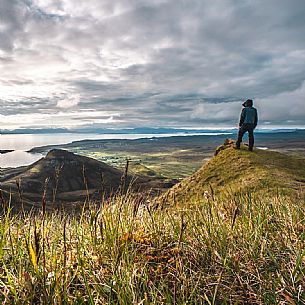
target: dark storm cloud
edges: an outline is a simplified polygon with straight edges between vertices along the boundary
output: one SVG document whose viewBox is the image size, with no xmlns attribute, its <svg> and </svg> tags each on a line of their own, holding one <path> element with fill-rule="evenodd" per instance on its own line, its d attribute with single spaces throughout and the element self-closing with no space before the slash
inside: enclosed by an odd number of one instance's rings
<svg viewBox="0 0 305 305">
<path fill-rule="evenodd" d="M 197 126 L 219 124 L 234 125 L 238 117 L 242 100 L 253 97 L 260 112 L 261 121 L 270 124 L 305 124 L 304 102 L 305 84 L 305 2 L 301 0 L 272 0 L 268 1 L 232 0 L 158 0 L 154 1 L 140 0 L 121 0 L 111 1 L 92 0 L 77 2 L 70 0 L 0 0 L 0 101 L 2 115 L 41 113 L 61 114 L 63 126 L 69 115 L 74 123 L 93 125 L 103 121 L 118 126 L 152 125 Z M 98 112 L 97 116 L 75 117 L 76 113 L 87 115 L 92 111 Z M 51 124 L 47 115 L 40 124 Z M 111 117 L 120 119 L 112 122 Z"/>
<path fill-rule="evenodd" d="M 50 101 L 45 99 L 41 99 L 34 97 L 30 98 L 26 97 L 22 98 L 23 97 L 19 97 L 17 106 L 18 108 L 18 114 L 27 114 L 29 113 L 29 109 L 34 113 L 40 113 L 44 114 L 49 112 L 54 112 L 53 107 L 57 106 L 55 101 Z M 0 115 L 7 115 L 7 116 L 16 114 L 16 102 L 9 101 L 3 100 L 0 99 Z"/>
<path fill-rule="evenodd" d="M 1 22 L 0 41 L 0 46 L 1 50 L 7 51 L 11 51 L 13 48 L 14 36 L 22 32 L 22 18 L 19 19 L 18 16 L 24 16 L 26 12 L 22 6 L 22 4 L 17 1 L 13 0 L 1 0 L 0 5 L 0 18 Z"/>
<path fill-rule="evenodd" d="M 119 87 L 113 84 L 110 84 L 106 82 L 101 82 L 89 79 L 86 79 L 82 80 L 77 80 L 70 84 L 72 84 L 82 92 L 83 91 L 90 93 L 91 92 L 99 92 L 97 93 L 105 92 L 103 93 L 108 92 L 112 93 L 119 89 Z"/>
</svg>

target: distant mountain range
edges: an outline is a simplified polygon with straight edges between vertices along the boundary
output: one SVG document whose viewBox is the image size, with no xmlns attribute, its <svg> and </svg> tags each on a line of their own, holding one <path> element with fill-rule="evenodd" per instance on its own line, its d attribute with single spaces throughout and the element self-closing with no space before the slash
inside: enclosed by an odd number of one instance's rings
<svg viewBox="0 0 305 305">
<path fill-rule="evenodd" d="M 192 133 L 215 132 L 226 132 L 229 130 L 220 129 L 222 130 L 200 129 L 191 129 L 183 128 L 185 129 L 171 128 L 159 128 L 141 127 L 136 128 L 123 128 L 119 129 L 107 128 L 90 128 L 78 129 L 56 128 L 51 128 L 33 129 L 29 128 L 25 129 L 5 130 L 0 130 L 0 134 L 35 134 L 58 133 L 87 133 L 108 134 L 161 134 L 184 133 Z"/>
<path fill-rule="evenodd" d="M 194 134 L 199 133 L 236 133 L 238 128 L 227 128 L 211 129 L 205 128 L 201 129 L 181 128 L 164 128 L 158 127 L 154 128 L 150 127 L 138 127 L 136 128 L 121 128 L 116 129 L 110 128 L 88 128 L 78 129 L 56 128 L 42 128 L 36 129 L 32 128 L 28 128 L 9 130 L 0 130 L 0 134 L 39 134 L 62 133 L 79 133 L 112 134 L 161 134 L 190 133 Z M 294 128 L 274 128 L 272 129 L 257 129 L 257 132 L 268 132 L 266 133 L 275 132 L 294 132 L 300 129 Z"/>
</svg>

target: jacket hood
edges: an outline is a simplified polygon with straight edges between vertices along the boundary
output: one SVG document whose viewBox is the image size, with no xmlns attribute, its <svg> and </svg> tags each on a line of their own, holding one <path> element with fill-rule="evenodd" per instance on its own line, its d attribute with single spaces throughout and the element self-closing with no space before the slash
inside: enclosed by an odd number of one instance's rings
<svg viewBox="0 0 305 305">
<path fill-rule="evenodd" d="M 245 107 L 252 107 L 253 105 L 253 100 L 251 99 L 249 99 L 245 101 L 242 105 Z"/>
</svg>

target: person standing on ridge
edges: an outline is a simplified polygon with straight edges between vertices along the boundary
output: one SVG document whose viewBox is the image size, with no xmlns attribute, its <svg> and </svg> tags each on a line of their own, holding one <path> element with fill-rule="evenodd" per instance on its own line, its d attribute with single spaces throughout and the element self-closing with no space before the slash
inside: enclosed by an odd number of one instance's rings
<svg viewBox="0 0 305 305">
<path fill-rule="evenodd" d="M 242 110 L 240 117 L 239 125 L 238 138 L 236 144 L 236 149 L 240 149 L 240 145 L 242 141 L 243 136 L 247 131 L 249 135 L 249 151 L 253 151 L 254 141 L 254 136 L 253 132 L 257 125 L 258 119 L 257 110 L 253 106 L 253 100 L 249 99 L 242 104 L 244 108 Z"/>
</svg>

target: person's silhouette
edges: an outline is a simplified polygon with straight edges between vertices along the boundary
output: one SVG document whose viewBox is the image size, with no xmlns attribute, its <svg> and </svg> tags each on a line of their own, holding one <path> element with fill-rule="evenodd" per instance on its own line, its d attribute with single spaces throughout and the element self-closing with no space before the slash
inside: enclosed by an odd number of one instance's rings
<svg viewBox="0 0 305 305">
<path fill-rule="evenodd" d="M 238 138 L 236 144 L 236 148 L 240 150 L 240 145 L 242 141 L 243 136 L 247 131 L 249 135 L 249 151 L 253 151 L 254 141 L 254 136 L 253 132 L 257 125 L 258 119 L 257 110 L 253 106 L 253 100 L 249 99 L 242 104 L 244 108 L 242 110 L 240 117 L 239 125 Z"/>
</svg>

